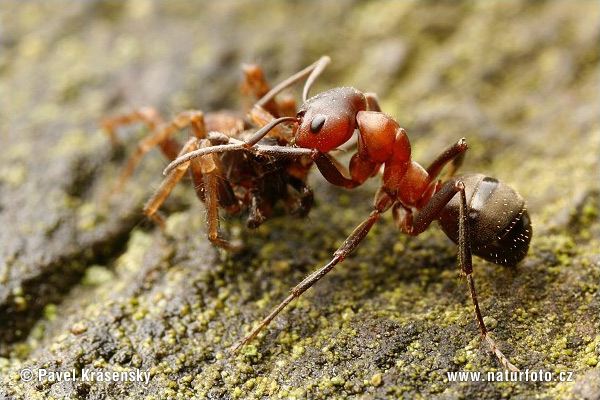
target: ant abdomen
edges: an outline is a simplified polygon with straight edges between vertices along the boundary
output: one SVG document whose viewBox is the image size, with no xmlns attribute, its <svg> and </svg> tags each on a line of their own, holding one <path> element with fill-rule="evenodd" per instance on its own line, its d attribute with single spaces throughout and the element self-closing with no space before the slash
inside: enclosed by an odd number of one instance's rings
<svg viewBox="0 0 600 400">
<path fill-rule="evenodd" d="M 523 259 L 527 253 L 532 235 L 531 221 L 524 200 L 516 191 L 506 184 L 493 178 L 480 174 L 468 174 L 451 178 L 444 184 L 453 184 L 458 181 L 462 181 L 465 186 L 465 190 L 469 221 L 472 253 L 482 258 L 500 265 L 515 265 Z M 438 217 L 438 221 L 443 230 L 451 240 L 458 244 L 459 214 L 460 197 L 456 195 L 445 207 Z"/>
</svg>

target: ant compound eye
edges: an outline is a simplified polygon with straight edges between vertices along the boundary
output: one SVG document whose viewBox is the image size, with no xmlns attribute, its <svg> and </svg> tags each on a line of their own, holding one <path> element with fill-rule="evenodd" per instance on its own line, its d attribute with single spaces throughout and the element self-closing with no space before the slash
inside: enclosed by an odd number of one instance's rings
<svg viewBox="0 0 600 400">
<path fill-rule="evenodd" d="M 317 114 L 313 119 L 311 122 L 310 129 L 312 133 L 317 134 L 322 128 L 326 120 L 325 116 L 321 114 Z"/>
</svg>

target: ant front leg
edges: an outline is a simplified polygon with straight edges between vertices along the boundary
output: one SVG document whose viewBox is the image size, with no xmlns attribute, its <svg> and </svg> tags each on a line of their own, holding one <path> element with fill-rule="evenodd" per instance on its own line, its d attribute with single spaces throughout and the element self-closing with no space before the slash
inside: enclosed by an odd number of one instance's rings
<svg viewBox="0 0 600 400">
<path fill-rule="evenodd" d="M 460 197 L 459 208 L 459 218 L 458 225 L 459 229 L 458 258 L 461 271 L 466 277 L 469 290 L 481 335 L 487 342 L 501 364 L 507 369 L 514 371 L 519 371 L 498 348 L 493 340 L 489 335 L 481 313 L 477 298 L 473 275 L 470 228 L 464 183 L 459 180 L 447 181 L 424 207 L 415 215 L 399 203 L 394 206 L 393 210 L 394 218 L 399 229 L 404 233 L 415 236 L 423 232 L 440 213 L 452 198 L 458 193 Z"/>
</svg>

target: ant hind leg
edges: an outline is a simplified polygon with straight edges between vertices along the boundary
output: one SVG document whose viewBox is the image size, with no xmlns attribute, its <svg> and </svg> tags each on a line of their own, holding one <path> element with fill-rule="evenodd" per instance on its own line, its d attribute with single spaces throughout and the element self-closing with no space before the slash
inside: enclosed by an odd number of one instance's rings
<svg viewBox="0 0 600 400">
<path fill-rule="evenodd" d="M 413 216 L 411 210 L 407 209 L 400 204 L 395 204 L 393 210 L 394 218 L 398 227 L 403 233 L 415 236 L 423 232 L 437 217 L 442 210 L 458 192 L 460 197 L 459 216 L 459 232 L 458 255 L 461 271 L 466 277 L 477 320 L 481 335 L 487 342 L 501 364 L 506 368 L 512 371 L 519 371 L 496 346 L 493 340 L 489 335 L 482 316 L 479 306 L 472 274 L 473 273 L 470 231 L 464 183 L 459 180 L 452 180 L 443 184 L 440 189 L 423 207 L 420 211 Z"/>
<path fill-rule="evenodd" d="M 486 340 L 491 350 L 496 356 L 503 367 L 513 372 L 519 371 L 498 348 L 493 340 L 490 336 L 484 322 L 478 303 L 476 291 L 472 274 L 473 270 L 472 265 L 472 257 L 470 241 L 470 232 L 465 191 L 463 182 L 458 182 L 461 186 L 460 191 L 459 224 L 459 263 L 461 268 L 461 272 L 466 276 L 468 286 L 476 317 L 482 337 Z"/>
<path fill-rule="evenodd" d="M 444 181 L 453 175 L 462 164 L 464 160 L 465 154 L 468 148 L 468 145 L 464 137 L 450 146 L 431 163 L 427 170 L 430 177 L 433 182 L 440 173 L 447 163 L 452 162 L 447 172 L 444 177 Z"/>
</svg>

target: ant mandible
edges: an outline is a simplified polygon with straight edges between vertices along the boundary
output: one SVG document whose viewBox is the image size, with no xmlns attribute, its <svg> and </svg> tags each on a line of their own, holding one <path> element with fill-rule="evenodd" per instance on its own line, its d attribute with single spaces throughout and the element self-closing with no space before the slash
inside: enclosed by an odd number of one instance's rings
<svg viewBox="0 0 600 400">
<path fill-rule="evenodd" d="M 374 208 L 366 220 L 360 223 L 335 252 L 331 261 L 308 276 L 291 290 L 291 294 L 285 299 L 254 329 L 231 348 L 234 352 L 257 336 L 293 299 L 298 297 L 340 263 L 362 242 L 382 213 L 391 209 L 398 229 L 407 235 L 418 236 L 436 219 L 449 238 L 458 244 L 458 258 L 461 272 L 465 275 L 480 332 L 502 365 L 512 371 L 519 371 L 498 348 L 488 332 L 479 307 L 473 278 L 472 254 L 500 265 L 515 265 L 523 259 L 527 253 L 532 234 L 531 222 L 523 198 L 509 186 L 493 178 L 481 174 L 453 175 L 462 163 L 468 146 L 464 138 L 449 146 L 426 169 L 411 159 L 411 146 L 405 131 L 391 116 L 381 112 L 375 95 L 347 87 L 336 87 L 308 99 L 308 92 L 313 82 L 329 62 L 329 57 L 323 57 L 314 64 L 283 82 L 264 95 L 253 108 L 255 112 L 271 102 L 279 92 L 309 74 L 303 90 L 304 103 L 295 117 L 274 118 L 244 141 L 231 137 L 227 143 L 203 148 L 182 154 L 168 165 L 164 173 L 168 175 L 177 169 L 185 169 L 195 158 L 205 159 L 209 154 L 237 151 L 241 151 L 284 159 L 308 156 L 314 162 L 325 179 L 334 185 L 352 189 L 374 176 L 383 168 L 382 183 L 374 198 Z M 285 146 L 272 146 L 259 143 L 278 124 L 293 122 L 293 139 Z M 356 130 L 358 134 L 358 149 L 351 159 L 348 173 L 329 152 L 347 142 Z M 447 165 L 447 170 L 442 178 L 438 178 Z"/>
</svg>

